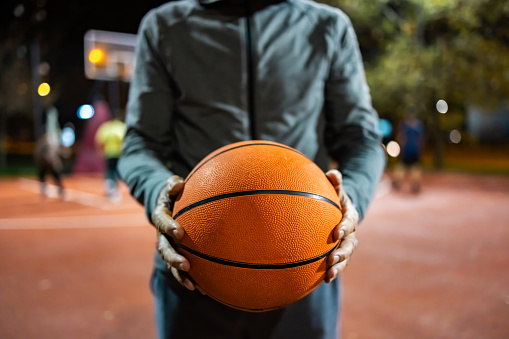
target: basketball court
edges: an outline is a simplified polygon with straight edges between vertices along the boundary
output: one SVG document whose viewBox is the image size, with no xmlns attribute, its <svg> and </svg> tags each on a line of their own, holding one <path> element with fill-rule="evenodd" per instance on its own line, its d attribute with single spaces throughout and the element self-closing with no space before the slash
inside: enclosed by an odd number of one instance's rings
<svg viewBox="0 0 509 339">
<path fill-rule="evenodd" d="M 452 174 L 426 174 L 422 193 L 416 196 L 409 193 L 391 191 L 387 178 L 381 183 L 377 197 L 359 230 L 360 245 L 344 275 L 344 310 L 342 320 L 342 335 L 343 339 L 424 338 L 509 338 L 509 178 Z M 44 199 L 38 194 L 39 186 L 33 178 L 0 179 L 0 335 L 2 339 L 19 338 L 155 338 L 152 303 L 149 286 L 155 236 L 153 229 L 146 222 L 142 208 L 128 196 L 127 189 L 122 185 L 123 200 L 113 205 L 103 194 L 102 177 L 93 175 L 66 177 L 64 183 L 68 189 L 65 201 L 60 201 L 54 188 L 49 190 L 49 197 Z"/>
</svg>

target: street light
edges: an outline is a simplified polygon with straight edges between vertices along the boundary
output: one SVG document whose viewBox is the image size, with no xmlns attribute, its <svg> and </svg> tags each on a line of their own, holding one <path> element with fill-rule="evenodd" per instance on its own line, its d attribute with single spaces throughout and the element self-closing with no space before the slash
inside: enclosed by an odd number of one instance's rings
<svg viewBox="0 0 509 339">
<path fill-rule="evenodd" d="M 41 96 L 47 96 L 50 92 L 50 87 L 48 83 L 41 83 L 38 87 L 38 94 Z"/>
<path fill-rule="evenodd" d="M 135 59 L 136 34 L 131 34 L 105 31 L 95 30 L 88 30 L 84 37 L 84 50 L 85 72 L 86 77 L 90 79 L 114 82 L 123 81 L 129 82 L 134 69 Z"/>
</svg>

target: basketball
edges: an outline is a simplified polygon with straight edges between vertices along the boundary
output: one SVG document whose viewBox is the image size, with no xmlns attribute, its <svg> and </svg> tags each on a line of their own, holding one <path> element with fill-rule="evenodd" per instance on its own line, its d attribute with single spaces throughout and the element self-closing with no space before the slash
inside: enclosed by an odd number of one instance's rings
<svg viewBox="0 0 509 339">
<path fill-rule="evenodd" d="M 184 188 L 174 204 L 173 217 L 185 230 L 184 238 L 172 245 L 190 261 L 189 275 L 207 295 L 224 304 L 241 310 L 257 312 L 275 309 L 288 305 L 307 295 L 323 281 L 327 268 L 326 259 L 339 242 L 333 240 L 333 231 L 341 220 L 342 215 L 338 195 L 322 170 L 313 162 L 297 150 L 279 143 L 264 141 L 246 141 L 228 145 L 215 151 L 203 159 L 186 178 Z"/>
</svg>

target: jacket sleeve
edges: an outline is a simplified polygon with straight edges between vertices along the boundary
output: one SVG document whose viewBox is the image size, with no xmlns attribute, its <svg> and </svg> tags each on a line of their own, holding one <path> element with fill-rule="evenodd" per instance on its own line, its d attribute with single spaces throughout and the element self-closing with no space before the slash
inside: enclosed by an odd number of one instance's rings
<svg viewBox="0 0 509 339">
<path fill-rule="evenodd" d="M 325 112 L 327 121 L 326 142 L 330 156 L 338 163 L 338 168 L 343 176 L 343 185 L 346 192 L 356 206 L 362 220 L 367 208 L 372 199 L 385 166 L 386 158 L 381 143 L 381 138 L 378 131 L 378 116 L 372 105 L 368 86 L 366 82 L 365 75 L 356 35 L 348 18 L 342 12 L 338 17 L 336 28 L 334 53 L 332 59 L 331 68 L 325 90 Z"/>
<path fill-rule="evenodd" d="M 168 71 L 158 52 L 158 34 L 157 17 L 150 11 L 142 20 L 138 34 L 136 50 L 136 64 L 130 88 L 126 116 L 126 133 L 123 144 L 123 150 L 118 165 L 118 172 L 129 188 L 132 195 L 136 200 L 145 206 L 147 217 L 151 222 L 151 214 L 155 207 L 158 196 L 165 184 L 166 179 L 174 174 L 168 168 L 168 160 L 171 149 L 171 120 L 175 102 Z"/>
</svg>

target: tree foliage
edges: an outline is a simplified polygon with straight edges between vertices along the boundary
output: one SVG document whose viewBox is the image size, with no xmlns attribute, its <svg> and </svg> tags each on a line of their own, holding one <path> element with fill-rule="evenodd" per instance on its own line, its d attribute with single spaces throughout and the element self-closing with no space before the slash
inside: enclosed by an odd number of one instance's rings
<svg viewBox="0 0 509 339">
<path fill-rule="evenodd" d="M 0 42 L 0 75 L 0 100 L 2 108 L 6 112 L 11 113 L 22 112 L 27 114 L 31 113 L 30 107 L 31 103 L 31 89 L 29 64 L 26 60 L 27 48 L 21 44 L 18 44 L 18 40 L 13 37 Z"/>
<path fill-rule="evenodd" d="M 366 1 L 345 0 L 322 1 L 339 8 L 349 15 L 357 32 L 365 60 L 367 77 L 371 88 L 374 104 L 382 116 L 400 117 L 410 110 L 416 110 L 427 114 L 436 113 L 434 106 L 438 98 L 448 101 L 452 113 L 462 114 L 466 105 L 472 104 L 488 108 L 496 106 L 505 100 L 509 91 L 509 2 L 502 0 L 377 0 Z"/>
</svg>

